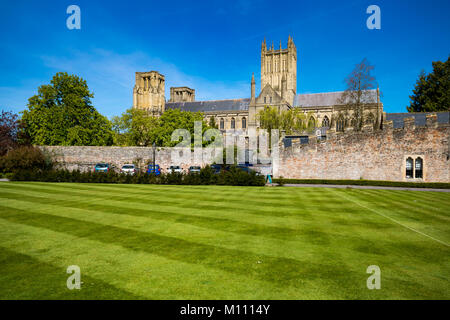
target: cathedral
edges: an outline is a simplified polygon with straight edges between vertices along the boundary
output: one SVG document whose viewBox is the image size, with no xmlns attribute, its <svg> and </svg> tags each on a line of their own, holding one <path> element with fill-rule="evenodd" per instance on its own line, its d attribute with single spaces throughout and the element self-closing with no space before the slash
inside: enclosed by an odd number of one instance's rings
<svg viewBox="0 0 450 320">
<path fill-rule="evenodd" d="M 353 110 L 341 101 L 343 92 L 329 92 L 309 94 L 297 94 L 297 50 L 292 37 L 288 36 L 287 48 L 282 48 L 281 41 L 278 49 L 273 44 L 268 48 L 265 38 L 262 43 L 261 50 L 261 91 L 257 96 L 255 90 L 256 84 L 254 74 L 252 75 L 250 89 L 250 98 L 246 98 L 223 100 L 195 101 L 195 89 L 184 87 L 171 87 L 169 101 L 165 97 L 165 76 L 156 71 L 144 72 L 136 72 L 136 78 L 133 93 L 133 107 L 146 110 L 151 114 L 158 116 L 168 109 L 178 109 L 182 111 L 202 112 L 207 122 L 214 121 L 220 130 L 241 130 L 245 133 L 250 128 L 259 129 L 258 113 L 266 106 L 276 107 L 280 111 L 296 108 L 306 115 L 308 123 L 313 123 L 314 127 L 339 132 L 344 132 L 353 128 Z M 380 100 L 379 89 L 367 91 L 363 112 L 364 125 L 376 128 L 381 126 L 383 119 L 383 105 Z"/>
</svg>

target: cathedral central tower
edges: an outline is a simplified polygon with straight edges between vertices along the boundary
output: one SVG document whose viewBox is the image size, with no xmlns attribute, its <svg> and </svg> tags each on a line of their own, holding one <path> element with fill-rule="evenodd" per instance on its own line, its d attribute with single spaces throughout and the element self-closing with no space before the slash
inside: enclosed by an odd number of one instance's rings
<svg viewBox="0 0 450 320">
<path fill-rule="evenodd" d="M 267 48 L 266 40 L 263 41 L 261 51 L 261 91 L 269 83 L 275 91 L 282 97 L 283 86 L 282 86 L 284 78 L 286 81 L 286 91 L 283 97 L 292 107 L 296 93 L 297 81 L 297 50 L 292 38 L 289 35 L 287 48 L 283 49 L 280 41 L 279 49 L 275 49 L 273 43 L 271 47 Z"/>
</svg>

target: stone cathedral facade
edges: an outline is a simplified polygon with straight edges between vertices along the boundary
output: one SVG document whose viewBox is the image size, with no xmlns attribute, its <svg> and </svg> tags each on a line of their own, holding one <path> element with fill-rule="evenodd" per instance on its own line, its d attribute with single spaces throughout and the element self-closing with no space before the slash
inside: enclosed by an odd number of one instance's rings
<svg viewBox="0 0 450 320">
<path fill-rule="evenodd" d="M 179 109 L 183 111 L 202 112 L 207 122 L 213 119 L 220 130 L 242 130 L 246 133 L 249 128 L 259 129 L 258 113 L 266 106 L 276 107 L 279 111 L 296 108 L 307 115 L 307 122 L 313 121 L 318 128 L 326 128 L 332 131 L 343 132 L 352 129 L 353 111 L 340 101 L 343 92 L 331 92 L 308 94 L 297 94 L 297 65 L 298 61 L 297 50 L 292 37 L 288 36 L 287 48 L 283 48 L 281 41 L 278 49 L 273 44 L 268 48 L 265 38 L 262 43 L 261 50 L 261 91 L 256 95 L 256 82 L 253 74 L 250 85 L 250 98 L 244 98 L 221 100 L 195 101 L 195 90 L 187 87 L 170 87 L 170 99 L 165 98 L 165 77 L 157 71 L 143 72 L 136 72 L 136 80 L 133 92 L 133 107 L 148 110 L 149 114 L 158 116 L 168 109 Z M 379 89 L 365 92 L 367 97 L 363 110 L 364 125 L 370 127 L 381 126 L 383 119 L 383 105 L 380 100 Z"/>
</svg>

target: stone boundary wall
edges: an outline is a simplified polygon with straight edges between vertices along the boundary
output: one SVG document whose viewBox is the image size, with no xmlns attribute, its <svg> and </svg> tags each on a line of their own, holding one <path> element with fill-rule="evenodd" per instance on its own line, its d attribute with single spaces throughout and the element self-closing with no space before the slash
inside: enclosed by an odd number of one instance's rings
<svg viewBox="0 0 450 320">
<path fill-rule="evenodd" d="M 102 162 L 111 164 L 119 169 L 125 164 L 135 164 L 142 169 L 148 164 L 153 162 L 153 152 L 152 147 L 133 147 L 101 146 L 40 146 L 40 148 L 51 155 L 58 162 L 60 166 L 72 170 L 78 170 L 83 171 L 90 170 L 94 170 L 95 164 Z M 195 156 L 191 149 L 177 148 L 156 148 L 155 155 L 155 163 L 159 165 L 162 171 L 167 171 L 167 168 L 172 165 L 180 165 L 184 171 L 193 165 L 203 166 L 214 162 L 215 156 L 211 152 L 205 149 L 203 155 Z M 176 157 L 172 156 L 172 152 L 176 152 Z M 183 160 L 183 155 L 188 157 Z"/>
<path fill-rule="evenodd" d="M 361 132 L 332 133 L 325 142 L 310 141 L 307 145 L 294 144 L 288 148 L 280 149 L 278 176 L 285 178 L 306 179 L 356 179 L 402 181 L 431 182 L 450 182 L 450 124 L 437 123 L 436 115 L 429 115 L 426 126 L 415 126 L 413 118 L 406 118 L 404 128 L 394 129 L 391 121 L 384 122 L 383 130 L 374 130 L 369 126 L 365 126 Z M 423 158 L 423 179 L 406 178 L 406 160 L 409 156 L 414 159 Z"/>
<path fill-rule="evenodd" d="M 402 181 L 433 182 L 450 182 L 450 124 L 437 124 L 436 115 L 428 115 L 426 126 L 415 126 L 413 118 L 406 118 L 404 128 L 394 129 L 391 121 L 384 122 L 383 130 L 373 130 L 371 125 L 364 127 L 361 132 L 353 132 L 348 130 L 344 133 L 329 132 L 327 140 L 320 142 L 310 139 L 310 143 L 306 145 L 295 144 L 285 149 L 281 143 L 278 161 L 274 161 L 274 177 L 279 177 L 301 179 L 356 179 Z M 41 148 L 52 155 L 64 167 L 69 169 L 92 170 L 97 162 L 111 163 L 118 168 L 127 163 L 136 163 L 142 168 L 152 161 L 152 147 L 107 147 L 85 146 L 42 146 Z M 190 150 L 171 148 L 156 148 L 156 162 L 164 172 L 171 165 L 180 165 L 185 171 L 192 165 L 202 166 L 213 163 L 216 158 L 208 148 L 203 149 L 203 156 L 194 157 Z M 414 159 L 422 158 L 423 162 L 423 178 L 411 179 L 406 177 L 406 160 L 409 156 Z M 186 160 L 173 160 L 171 155 L 174 151 L 179 153 L 181 151 L 188 156 Z"/>
</svg>

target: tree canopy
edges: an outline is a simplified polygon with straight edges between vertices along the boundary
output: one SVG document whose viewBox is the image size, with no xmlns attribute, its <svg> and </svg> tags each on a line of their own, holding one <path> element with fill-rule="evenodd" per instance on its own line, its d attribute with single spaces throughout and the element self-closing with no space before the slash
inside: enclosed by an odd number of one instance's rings
<svg viewBox="0 0 450 320">
<path fill-rule="evenodd" d="M 28 110 L 23 111 L 22 120 L 24 124 L 24 129 L 30 137 L 33 144 L 42 145 L 111 145 L 113 142 L 113 134 L 111 128 L 111 124 L 108 119 L 100 114 L 92 105 L 91 100 L 94 96 L 90 91 L 85 80 L 75 75 L 70 75 L 66 73 L 60 72 L 53 77 L 50 84 L 40 86 L 37 94 L 28 99 Z"/>
<path fill-rule="evenodd" d="M 410 104 L 407 108 L 408 112 L 427 112 L 446 111 L 450 111 L 450 55 L 446 62 L 437 61 L 432 63 L 433 69 L 431 73 L 427 74 L 423 71 L 421 72 L 413 90 L 413 95 L 410 96 Z"/>
<path fill-rule="evenodd" d="M 18 143 L 18 135 L 19 125 L 18 116 L 12 112 L 2 110 L 0 117 L 0 156 L 2 156 L 12 149 L 16 147 Z"/>
<path fill-rule="evenodd" d="M 260 110 L 257 116 L 260 122 L 260 127 L 264 129 L 268 130 L 269 134 L 272 129 L 277 129 L 286 131 L 286 134 L 300 133 L 306 131 L 310 131 L 314 129 L 317 124 L 315 119 L 311 113 L 307 114 L 296 108 L 294 108 L 287 110 L 279 111 L 277 107 L 270 106 L 266 106 L 263 110 Z"/>
<path fill-rule="evenodd" d="M 178 142 L 171 141 L 172 133 L 177 129 L 185 129 L 189 131 L 191 135 L 191 141 L 193 141 L 194 129 L 194 121 L 202 121 L 202 135 L 209 127 L 203 119 L 203 114 L 199 112 L 194 113 L 181 111 L 177 109 L 171 109 L 167 110 L 159 117 L 154 117 L 148 114 L 146 110 L 130 108 L 120 116 L 115 116 L 112 120 L 114 134 L 114 144 L 125 146 L 151 146 L 154 141 L 156 145 L 162 147 L 174 147 Z"/>
</svg>

